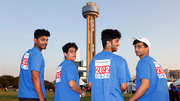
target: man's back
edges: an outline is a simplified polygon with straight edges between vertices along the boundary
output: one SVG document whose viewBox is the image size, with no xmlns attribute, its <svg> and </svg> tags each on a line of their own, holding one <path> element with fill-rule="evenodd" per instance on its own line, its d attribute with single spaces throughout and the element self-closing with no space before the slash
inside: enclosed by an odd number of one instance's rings
<svg viewBox="0 0 180 101">
<path fill-rule="evenodd" d="M 79 93 L 76 92 L 71 89 L 68 83 L 69 81 L 74 80 L 77 84 L 79 87 L 79 78 L 78 71 L 74 64 L 72 64 L 74 63 L 68 60 L 64 60 L 58 67 L 56 73 L 56 81 L 55 90 L 54 101 L 62 101 L 60 100 L 65 101 L 63 100 L 70 101 L 78 101 L 80 100 L 80 96 Z"/>
<path fill-rule="evenodd" d="M 118 101 L 116 100 L 122 101 L 124 100 L 120 89 L 120 84 L 125 83 L 131 80 L 130 75 L 127 64 L 125 59 L 112 53 L 108 51 L 103 51 L 96 55 L 92 60 L 89 67 L 89 75 L 88 82 L 91 82 L 91 100 L 94 101 Z"/>
<path fill-rule="evenodd" d="M 46 93 L 44 83 L 44 59 L 41 52 L 35 47 L 33 47 L 33 48 L 27 51 L 23 56 L 20 68 L 19 86 L 18 98 L 38 98 L 38 97 L 33 86 L 31 75 L 31 71 L 38 71 L 39 73 L 39 74 L 41 85 L 42 90 L 45 98 L 46 98 Z"/>
<path fill-rule="evenodd" d="M 168 98 L 169 100 L 169 95 L 168 91 L 167 80 L 165 74 L 162 69 L 160 65 L 152 58 L 148 55 L 147 55 L 141 59 L 138 63 L 137 68 L 136 66 L 137 73 L 136 78 L 137 76 L 136 82 L 137 80 L 136 84 L 137 88 L 136 86 L 137 89 L 140 85 L 141 84 L 140 79 L 145 78 L 143 79 L 148 79 L 150 81 L 149 84 L 149 88 L 143 96 L 139 99 L 137 100 L 139 101 L 143 101 L 145 100 L 152 101 L 150 100 L 154 101 L 158 101 L 160 100 L 165 101 L 169 101 Z"/>
</svg>

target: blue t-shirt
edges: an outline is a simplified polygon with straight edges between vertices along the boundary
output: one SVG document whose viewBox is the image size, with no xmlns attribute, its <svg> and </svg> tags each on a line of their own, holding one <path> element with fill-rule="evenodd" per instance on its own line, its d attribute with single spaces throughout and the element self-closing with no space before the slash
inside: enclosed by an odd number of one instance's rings
<svg viewBox="0 0 180 101">
<path fill-rule="evenodd" d="M 179 91 L 178 87 L 176 86 L 174 86 L 170 89 L 172 90 L 176 90 L 175 94 L 176 93 L 180 92 Z"/>
<path fill-rule="evenodd" d="M 144 95 L 140 97 L 137 101 L 169 101 L 169 94 L 167 82 L 166 76 L 162 68 L 153 58 L 148 55 L 145 56 L 141 59 L 139 61 L 136 68 L 136 89 L 138 89 L 138 87 L 139 87 L 141 83 L 141 79 L 148 79 L 149 81 L 149 88 L 145 93 Z"/>
<path fill-rule="evenodd" d="M 94 56 L 94 57 L 91 61 L 89 67 L 89 71 L 88 82 L 91 82 L 91 101 L 124 101 L 121 90 L 120 89 L 120 85 L 127 82 L 131 81 L 131 78 L 126 60 L 120 56 L 114 54 L 108 51 L 103 51 Z"/>
<path fill-rule="evenodd" d="M 78 71 L 76 67 L 73 62 L 72 62 L 69 60 L 64 60 L 58 67 L 56 71 L 56 78 L 55 82 L 56 82 L 55 86 L 55 90 L 54 101 L 80 101 L 80 94 L 76 92 L 71 89 L 68 82 L 72 80 L 74 80 L 77 84 L 79 87 L 79 76 Z"/>
<path fill-rule="evenodd" d="M 44 70 L 45 66 L 44 59 L 42 54 L 39 50 L 38 48 L 34 47 L 31 49 L 30 49 L 23 55 L 20 67 L 19 85 L 18 98 L 38 98 L 38 97 L 35 90 L 33 86 L 31 75 L 31 71 L 37 71 L 39 72 L 39 76 L 41 84 L 41 88 L 45 99 L 46 97 L 46 93 L 44 83 Z"/>
</svg>

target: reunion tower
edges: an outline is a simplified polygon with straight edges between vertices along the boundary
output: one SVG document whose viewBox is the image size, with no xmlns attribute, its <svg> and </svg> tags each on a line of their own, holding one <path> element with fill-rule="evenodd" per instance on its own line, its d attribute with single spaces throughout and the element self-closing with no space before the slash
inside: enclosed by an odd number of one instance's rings
<svg viewBox="0 0 180 101">
<path fill-rule="evenodd" d="M 84 6 L 83 5 L 82 12 L 83 17 L 87 19 L 87 61 L 86 59 L 87 63 L 87 77 L 88 79 L 89 68 L 89 64 L 92 59 L 96 54 L 96 18 L 98 17 L 99 13 L 99 8 L 95 3 L 89 2 Z"/>
</svg>

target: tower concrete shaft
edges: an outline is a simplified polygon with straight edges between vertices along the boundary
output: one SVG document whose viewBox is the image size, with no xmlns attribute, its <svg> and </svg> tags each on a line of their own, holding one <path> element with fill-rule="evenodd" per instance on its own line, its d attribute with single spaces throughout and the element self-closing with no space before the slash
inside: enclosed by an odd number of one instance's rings
<svg viewBox="0 0 180 101">
<path fill-rule="evenodd" d="M 96 54 L 96 16 L 88 16 L 87 19 L 87 76 L 88 78 L 89 68 L 89 64 L 92 59 Z"/>
<path fill-rule="evenodd" d="M 86 4 L 82 9 L 82 11 L 83 17 L 87 19 L 87 65 L 86 63 L 87 67 L 87 77 L 88 79 L 89 71 L 89 64 L 92 59 L 96 54 L 96 18 L 98 17 L 99 13 L 99 7 L 94 3 L 90 2 Z"/>
</svg>

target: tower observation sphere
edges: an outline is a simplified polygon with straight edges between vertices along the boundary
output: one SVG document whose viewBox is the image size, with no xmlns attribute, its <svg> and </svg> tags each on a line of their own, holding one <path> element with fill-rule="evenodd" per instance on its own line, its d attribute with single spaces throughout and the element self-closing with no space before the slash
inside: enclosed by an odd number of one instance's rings
<svg viewBox="0 0 180 101">
<path fill-rule="evenodd" d="M 95 3 L 89 2 L 84 6 L 83 5 L 82 12 L 83 17 L 87 19 L 87 52 L 86 54 L 87 58 L 86 62 L 87 60 L 87 74 L 86 72 L 87 76 L 86 76 L 88 79 L 89 68 L 89 64 L 92 59 L 96 54 L 96 18 L 98 17 L 99 13 L 99 8 Z"/>
<path fill-rule="evenodd" d="M 84 7 L 83 5 L 82 12 L 84 18 L 87 18 L 88 15 L 95 16 L 96 16 L 96 19 L 98 17 L 99 13 L 99 7 L 94 3 L 91 2 L 87 3 Z"/>
</svg>

